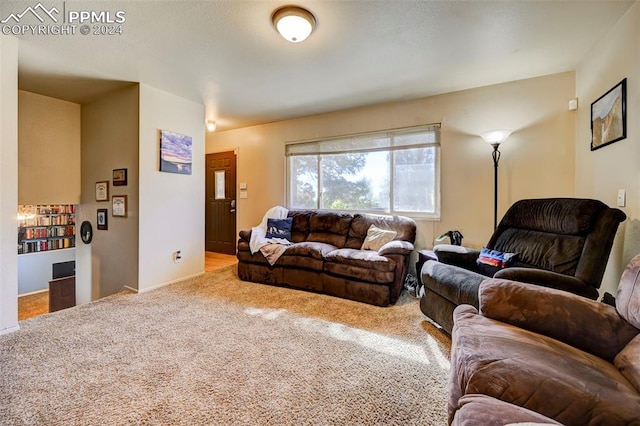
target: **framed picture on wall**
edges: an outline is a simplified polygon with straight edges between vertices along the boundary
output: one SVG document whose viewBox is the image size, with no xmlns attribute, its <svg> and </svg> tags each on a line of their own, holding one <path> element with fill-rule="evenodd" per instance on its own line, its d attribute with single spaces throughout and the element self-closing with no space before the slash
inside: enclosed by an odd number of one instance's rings
<svg viewBox="0 0 640 426">
<path fill-rule="evenodd" d="M 192 173 L 192 137 L 164 130 L 160 130 L 160 171 L 164 172 L 191 175 Z"/>
<path fill-rule="evenodd" d="M 627 129 L 626 116 L 626 78 L 611 89 L 591 104 L 591 149 L 592 151 L 626 138 Z"/>
<path fill-rule="evenodd" d="M 109 199 L 109 181 L 100 181 L 95 183 L 95 195 L 96 201 L 108 201 Z"/>
<path fill-rule="evenodd" d="M 113 178 L 112 178 L 114 187 L 115 186 L 126 186 L 127 184 L 127 171 L 126 167 L 121 169 L 114 169 L 113 172 Z"/>
<path fill-rule="evenodd" d="M 117 217 L 127 217 L 127 195 L 114 195 L 112 198 L 112 216 Z"/>
<path fill-rule="evenodd" d="M 97 229 L 100 230 L 108 230 L 108 209 L 97 209 L 97 219 L 96 217 L 97 225 Z"/>
</svg>

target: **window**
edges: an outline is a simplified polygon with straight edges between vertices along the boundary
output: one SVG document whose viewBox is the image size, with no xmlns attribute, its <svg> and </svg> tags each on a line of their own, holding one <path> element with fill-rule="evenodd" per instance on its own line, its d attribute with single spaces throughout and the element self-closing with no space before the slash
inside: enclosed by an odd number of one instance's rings
<svg viewBox="0 0 640 426">
<path fill-rule="evenodd" d="M 439 218 L 439 125 L 431 125 L 377 133 L 353 135 L 344 137 L 290 144 L 286 146 L 288 186 L 287 190 L 288 206 L 293 209 L 313 209 L 372 212 Z"/>
</svg>

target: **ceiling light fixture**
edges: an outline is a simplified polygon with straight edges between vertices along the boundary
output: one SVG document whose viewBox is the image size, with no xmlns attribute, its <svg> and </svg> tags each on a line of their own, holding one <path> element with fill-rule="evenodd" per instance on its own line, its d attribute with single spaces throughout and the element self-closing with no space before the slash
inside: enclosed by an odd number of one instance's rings
<svg viewBox="0 0 640 426">
<path fill-rule="evenodd" d="M 213 132 L 215 131 L 217 127 L 216 122 L 212 120 L 208 120 L 206 124 L 206 127 L 209 132 Z"/>
<path fill-rule="evenodd" d="M 304 41 L 312 32 L 315 28 L 316 22 L 314 15 L 307 10 L 297 6 L 285 6 L 276 10 L 272 15 L 272 22 L 275 28 L 282 37 L 291 42 L 296 43 Z"/>
</svg>

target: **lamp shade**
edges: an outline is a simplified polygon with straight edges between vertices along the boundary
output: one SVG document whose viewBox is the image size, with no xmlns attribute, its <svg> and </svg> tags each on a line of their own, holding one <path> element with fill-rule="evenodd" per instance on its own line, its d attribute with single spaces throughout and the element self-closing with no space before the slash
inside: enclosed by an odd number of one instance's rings
<svg viewBox="0 0 640 426">
<path fill-rule="evenodd" d="M 503 129 L 498 129 L 496 130 L 492 130 L 482 133 L 481 136 L 486 142 L 492 145 L 497 144 L 503 143 L 509 137 L 513 130 Z"/>
<path fill-rule="evenodd" d="M 272 16 L 272 23 L 280 35 L 288 41 L 295 43 L 304 41 L 312 32 L 315 28 L 316 22 L 315 17 L 308 10 L 295 6 L 286 6 L 275 11 Z"/>
</svg>

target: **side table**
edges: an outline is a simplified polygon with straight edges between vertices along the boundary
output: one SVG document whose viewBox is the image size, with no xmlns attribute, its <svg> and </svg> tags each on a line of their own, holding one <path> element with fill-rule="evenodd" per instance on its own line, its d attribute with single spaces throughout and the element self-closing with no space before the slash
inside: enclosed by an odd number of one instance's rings
<svg viewBox="0 0 640 426">
<path fill-rule="evenodd" d="M 68 277 L 54 279 L 49 281 L 49 312 L 53 312 L 75 306 L 76 304 L 75 281 L 75 276 L 70 276 Z"/>
</svg>

